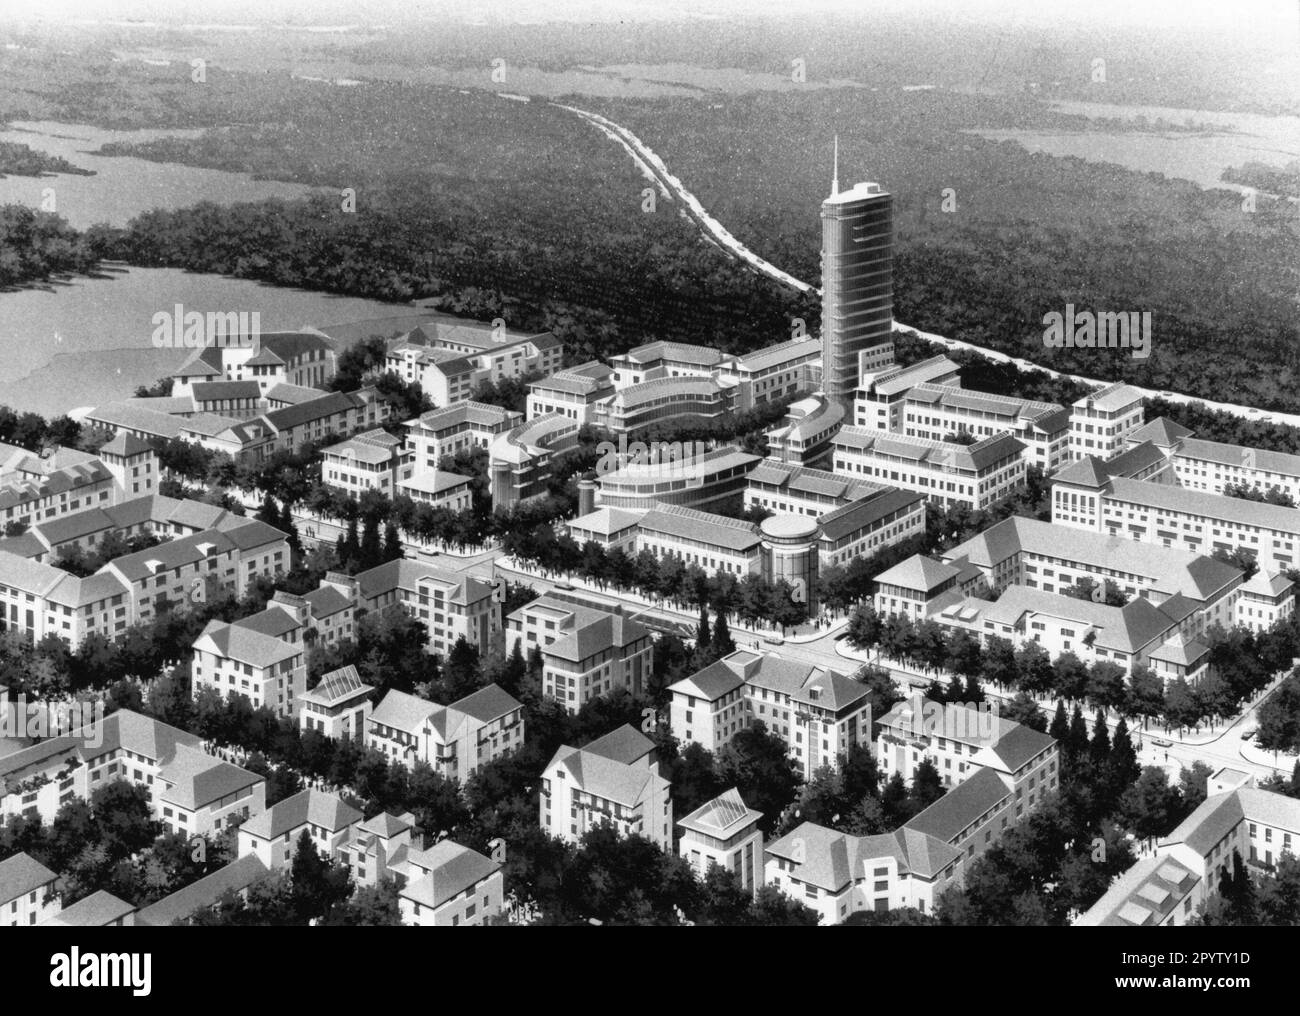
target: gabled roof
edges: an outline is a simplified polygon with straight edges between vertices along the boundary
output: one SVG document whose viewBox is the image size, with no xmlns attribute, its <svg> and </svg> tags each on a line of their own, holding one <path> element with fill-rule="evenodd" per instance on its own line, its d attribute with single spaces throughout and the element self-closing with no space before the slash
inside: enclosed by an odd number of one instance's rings
<svg viewBox="0 0 1300 1016">
<path fill-rule="evenodd" d="M 461 893 L 499 871 L 500 865 L 482 854 L 448 840 L 443 840 L 422 853 L 417 863 L 412 855 L 413 863 L 431 869 L 428 874 L 409 883 L 400 892 L 402 896 L 418 904 L 435 908 L 441 906 Z"/>
<path fill-rule="evenodd" d="M 1193 436 L 1193 431 L 1178 423 L 1163 417 L 1158 417 L 1133 431 L 1127 436 L 1127 441 L 1134 445 L 1149 441 L 1158 446 L 1171 447 L 1175 446 L 1184 438 Z"/>
<path fill-rule="evenodd" d="M 906 823 L 904 827 L 924 834 L 949 844 L 964 830 L 986 813 L 1011 796 L 1012 792 L 994 770 L 988 767 L 982 767 Z"/>
<path fill-rule="evenodd" d="M 255 854 L 249 853 L 140 911 L 136 918 L 137 925 L 154 926 L 168 926 L 179 920 L 189 919 L 196 911 L 214 906 L 226 891 L 242 892 L 255 883 L 270 876 L 271 872 Z"/>
<path fill-rule="evenodd" d="M 194 649 L 261 668 L 266 668 L 303 654 L 302 647 L 246 627 L 213 620 L 208 623 L 194 644 Z"/>
<path fill-rule="evenodd" d="M 160 799 L 190 811 L 194 811 L 264 780 L 262 776 L 193 748 L 178 744 L 173 755 L 160 768 L 159 777 L 166 786 L 159 793 Z"/>
<path fill-rule="evenodd" d="M 336 795 L 313 789 L 307 789 L 272 806 L 265 811 L 246 820 L 240 827 L 240 831 L 267 840 L 274 839 L 310 823 L 333 833 L 340 831 L 360 821 L 364 815 Z"/>
<path fill-rule="evenodd" d="M 582 748 L 586 752 L 596 754 L 627 765 L 635 764 L 654 750 L 654 743 L 629 724 L 625 724 L 587 744 Z"/>
<path fill-rule="evenodd" d="M 431 701 L 391 688 L 370 716 L 370 724 L 398 729 L 411 734 L 417 733 L 435 713 L 442 711 L 445 707 Z"/>
<path fill-rule="evenodd" d="M 482 723 L 489 723 L 522 707 L 520 702 L 494 682 L 452 703 L 449 708 L 465 714 Z"/>
<path fill-rule="evenodd" d="M 876 576 L 875 581 L 878 587 L 883 584 L 895 585 L 904 588 L 929 592 L 946 582 L 957 578 L 959 569 L 948 563 L 936 561 L 918 553 Z"/>
<path fill-rule="evenodd" d="M 666 786 L 667 781 L 650 767 L 626 764 L 593 752 L 564 745 L 555 754 L 546 768 L 548 772 L 557 765 L 563 766 L 580 790 L 629 807 L 635 807 L 644 797 L 648 788 L 656 782 Z"/>
<path fill-rule="evenodd" d="M 722 660 L 718 660 L 692 675 L 678 681 L 669 687 L 669 692 L 693 696 L 712 702 L 744 685 L 744 679 L 738 672 Z"/>
<path fill-rule="evenodd" d="M 58 876 L 25 852 L 20 852 L 0 862 L 0 903 L 7 903 L 54 881 Z"/>
<path fill-rule="evenodd" d="M 122 900 L 103 890 L 100 890 L 64 908 L 52 918 L 43 922 L 44 926 L 61 927 L 104 927 L 137 911 L 135 905 Z"/>
</svg>

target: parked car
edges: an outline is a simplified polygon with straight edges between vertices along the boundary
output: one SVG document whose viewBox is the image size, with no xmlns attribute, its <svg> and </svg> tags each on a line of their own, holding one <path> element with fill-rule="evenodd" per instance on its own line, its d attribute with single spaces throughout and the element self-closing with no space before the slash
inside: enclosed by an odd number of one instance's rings
<svg viewBox="0 0 1300 1016">
<path fill-rule="evenodd" d="M 1241 740 L 1249 740 L 1253 739 L 1258 730 L 1257 726 L 1251 725 L 1241 732 Z"/>
</svg>

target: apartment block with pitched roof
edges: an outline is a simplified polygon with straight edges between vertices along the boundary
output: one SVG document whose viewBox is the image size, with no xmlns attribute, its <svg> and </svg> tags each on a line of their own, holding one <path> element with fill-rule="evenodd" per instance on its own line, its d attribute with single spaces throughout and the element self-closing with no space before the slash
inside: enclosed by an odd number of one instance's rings
<svg viewBox="0 0 1300 1016">
<path fill-rule="evenodd" d="M 504 905 L 504 884 L 501 864 L 478 852 L 449 840 L 442 840 L 424 850 L 408 850 L 400 865 L 401 872 L 398 902 L 403 924 L 418 927 L 482 926 L 502 912 Z"/>
<path fill-rule="evenodd" d="M 630 618 L 586 604 L 578 598 L 568 599 L 552 594 L 534 600 L 512 613 L 507 620 L 507 641 L 509 650 L 518 642 L 525 657 L 535 647 L 540 649 L 543 661 L 542 691 L 574 714 L 590 701 L 621 687 L 639 695 L 652 669 L 652 642 L 650 630 Z"/>
<path fill-rule="evenodd" d="M 367 744 L 390 759 L 408 765 L 421 760 L 443 777 L 464 781 L 486 764 L 523 746 L 522 704 L 496 685 L 490 684 L 446 706 L 396 690 L 389 691 L 367 720 L 366 735 Z"/>
<path fill-rule="evenodd" d="M 329 858 L 334 857 L 338 847 L 352 838 L 356 828 L 363 821 L 363 814 L 334 794 L 308 788 L 277 803 L 242 823 L 237 831 L 239 857 L 255 856 L 266 868 L 274 870 L 291 865 L 299 837 L 306 831 L 321 856 Z"/>
<path fill-rule="evenodd" d="M 930 914 L 944 891 L 960 884 L 967 867 L 1023 819 L 1057 786 L 1058 773 L 1045 767 L 1057 757 L 1054 739 L 1001 719 L 996 742 L 979 745 L 971 760 L 991 759 L 993 765 L 975 765 L 940 798 L 894 832 L 858 837 L 806 821 L 765 848 L 765 880 L 819 913 L 822 924 L 840 923 L 857 910 L 885 911 L 909 906 Z M 891 712 L 893 726 L 900 719 Z"/>
<path fill-rule="evenodd" d="M 784 740 L 803 779 L 809 779 L 823 764 L 835 767 L 854 745 L 869 746 L 871 739 L 870 709 L 866 687 L 846 675 L 772 653 L 738 650 L 670 687 L 670 724 L 674 735 L 685 745 L 697 741 L 711 752 L 723 747 L 740 731 L 759 721 Z"/>
<path fill-rule="evenodd" d="M 168 831 L 189 837 L 217 835 L 246 819 L 265 810 L 265 781 L 262 776 L 183 744 L 177 744 L 173 753 L 160 767 L 154 791 L 156 799 L 155 808 Z"/>
<path fill-rule="evenodd" d="M 397 493 L 398 483 L 411 475 L 411 455 L 405 448 L 403 440 L 379 428 L 358 433 L 344 440 L 322 448 L 321 478 L 322 482 L 345 493 L 359 496 L 367 490 L 376 490 L 390 497 Z"/>
<path fill-rule="evenodd" d="M 58 915 L 62 907 L 60 898 L 55 894 L 55 886 L 58 876 L 25 852 L 20 852 L 0 861 L 0 927 L 17 927 L 34 926 L 45 922 Z"/>
<path fill-rule="evenodd" d="M 1257 788 L 1254 776 L 1225 767 L 1208 779 L 1206 799 L 1178 827 L 1159 840 L 1153 853 L 1138 860 L 1128 871 L 1116 878 L 1105 894 L 1073 922 L 1077 926 L 1183 926 L 1196 916 L 1199 907 L 1216 891 L 1224 875 L 1234 872 L 1237 858 L 1256 873 L 1274 868 L 1283 855 L 1300 856 L 1300 800 Z"/>
<path fill-rule="evenodd" d="M 372 611 L 403 610 L 426 625 L 428 632 L 427 650 L 446 656 L 461 637 L 481 652 L 486 652 L 501 629 L 501 608 L 493 593 L 493 586 L 485 580 L 426 563 L 403 558 L 385 563 L 356 575 L 359 604 Z"/>
<path fill-rule="evenodd" d="M 539 809 L 541 827 L 547 834 L 575 844 L 592 828 L 610 825 L 621 835 L 639 834 L 666 851 L 672 848 L 672 806 L 669 781 L 660 774 L 653 743 L 627 724 L 582 748 L 561 746 L 543 771 Z"/>
<path fill-rule="evenodd" d="M 1143 425 L 1144 397 L 1139 389 L 1121 382 L 1115 382 L 1085 396 L 1072 404 L 1070 412 L 1070 459 L 1075 460 L 1090 455 L 1108 458 L 1123 450 L 1130 434 Z"/>
<path fill-rule="evenodd" d="M 306 646 L 243 625 L 211 620 L 193 644 L 192 691 L 196 698 L 203 689 L 215 691 L 223 700 L 234 694 L 246 696 L 254 708 L 266 707 L 282 717 L 297 718 L 306 687 Z"/>
</svg>

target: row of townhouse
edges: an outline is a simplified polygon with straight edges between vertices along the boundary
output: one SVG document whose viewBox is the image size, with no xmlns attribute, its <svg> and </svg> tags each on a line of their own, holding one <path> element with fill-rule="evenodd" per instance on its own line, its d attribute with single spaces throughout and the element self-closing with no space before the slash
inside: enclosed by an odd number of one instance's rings
<svg viewBox="0 0 1300 1016">
<path fill-rule="evenodd" d="M 559 369 L 564 355 L 564 345 L 552 332 L 524 333 L 510 330 L 502 326 L 460 321 L 440 320 L 424 324 L 391 342 L 386 355 L 386 368 L 409 382 L 418 383 L 437 406 L 444 407 L 469 399 L 480 384 L 499 381 L 537 372 L 549 374 Z"/>
<path fill-rule="evenodd" d="M 409 766 L 416 762 L 424 762 L 445 778 L 465 781 L 483 766 L 522 747 L 524 740 L 523 705 L 496 684 L 490 684 L 446 706 L 397 690 L 390 690 L 366 721 L 366 743 L 389 759 Z"/>
<path fill-rule="evenodd" d="M 0 523 L 33 526 L 93 507 L 107 507 L 124 500 L 156 492 L 159 475 L 158 459 L 151 447 L 138 437 L 118 433 L 93 454 L 74 449 L 55 447 L 36 454 L 13 445 L 0 443 Z"/>
<path fill-rule="evenodd" d="M 672 848 L 673 815 L 669 781 L 661 773 L 654 742 L 627 724 L 581 747 L 561 746 L 543 770 L 539 806 L 540 827 L 551 836 L 576 845 L 589 830 L 601 826 L 613 827 L 620 835 L 639 834 L 667 852 Z"/>
<path fill-rule="evenodd" d="M 1217 891 L 1225 875 L 1238 874 L 1238 861 L 1255 874 L 1271 872 L 1284 855 L 1297 856 L 1300 849 L 1300 800 L 1257 788 L 1254 775 L 1224 767 L 1208 778 L 1206 799 L 1168 835 L 1159 839 L 1154 850 L 1117 877 L 1102 897 L 1073 921 L 1074 926 L 1183 926 L 1196 917 L 1200 906 Z"/>
<path fill-rule="evenodd" d="M 275 399 L 275 390 L 258 404 L 270 407 L 256 415 L 241 418 L 207 412 L 189 413 L 175 412 L 177 399 L 135 399 L 103 404 L 86 415 L 87 424 L 146 441 L 179 439 L 242 461 L 259 462 L 279 451 L 299 452 L 309 443 L 319 444 L 334 436 L 345 436 L 379 427 L 391 418 L 391 404 L 372 387 L 364 387 L 352 392 L 330 392 L 311 390 L 311 399 L 298 398 L 297 390 L 285 400 Z"/>
<path fill-rule="evenodd" d="M 605 610 L 560 593 L 551 593 L 529 602 L 509 615 L 506 621 L 507 652 L 518 646 L 525 657 L 538 648 L 543 659 L 542 693 L 560 703 L 569 713 L 575 713 L 588 703 L 622 687 L 634 695 L 642 693 L 652 672 L 652 638 L 649 629 L 619 612 Z"/>
<path fill-rule="evenodd" d="M 199 737 L 129 710 L 119 710 L 69 733 L 60 735 L 0 756 L 0 820 L 19 814 L 51 823 L 62 806 L 75 798 L 88 801 L 96 789 L 117 778 L 147 789 L 153 814 L 170 831 L 190 836 L 216 834 L 265 808 L 265 783 L 261 776 L 204 753 Z"/>
<path fill-rule="evenodd" d="M 883 719 L 879 755 L 882 771 L 911 772 L 925 757 L 936 763 L 958 763 L 943 771 L 952 789 L 897 830 L 879 835 L 853 836 L 806 821 L 765 849 L 765 880 L 817 912 L 823 924 L 835 924 L 862 910 L 881 912 L 909 906 L 930 914 L 944 891 L 960 885 L 968 867 L 1044 801 L 1060 785 L 1057 743 L 1050 737 L 999 717 L 988 733 L 973 739 L 966 732 L 983 729 L 980 718 L 958 714 L 975 712 L 962 706 L 945 706 L 943 724 L 918 723 L 918 702 L 897 704 Z"/>
<path fill-rule="evenodd" d="M 986 508 L 1024 486 L 1026 475 L 1025 445 L 1009 433 L 998 434 L 967 445 L 880 432 L 862 427 L 844 427 L 834 439 L 833 468 L 834 473 L 919 492 L 943 507 L 964 505 L 972 509 Z"/>
<path fill-rule="evenodd" d="M 684 744 L 697 743 L 712 753 L 727 745 L 736 734 L 759 721 L 786 742 L 791 759 L 805 781 L 823 764 L 836 769 L 851 747 L 871 744 L 871 717 L 868 691 L 861 683 L 848 676 L 816 666 L 749 650 L 739 650 L 669 687 L 671 732 Z"/>
<path fill-rule="evenodd" d="M 0 549 L 0 618 L 8 629 L 18 631 L 35 641 L 54 633 L 76 647 L 92 632 L 111 639 L 120 636 L 130 624 L 152 621 L 159 610 L 207 599 L 222 589 L 242 597 L 257 577 L 273 577 L 288 568 L 289 554 L 286 534 L 258 521 L 230 515 L 214 528 L 182 536 L 157 546 L 118 557 L 102 566 L 96 573 L 83 579 L 53 566 Z"/>
</svg>

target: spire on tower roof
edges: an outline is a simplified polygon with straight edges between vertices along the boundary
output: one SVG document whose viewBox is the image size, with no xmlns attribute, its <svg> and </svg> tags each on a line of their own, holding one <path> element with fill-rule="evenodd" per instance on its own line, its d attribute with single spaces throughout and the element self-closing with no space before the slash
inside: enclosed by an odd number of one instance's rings
<svg viewBox="0 0 1300 1016">
<path fill-rule="evenodd" d="M 831 192 L 832 196 L 837 195 L 839 191 L 838 178 L 838 133 L 834 137 L 833 175 Z"/>
</svg>

